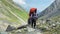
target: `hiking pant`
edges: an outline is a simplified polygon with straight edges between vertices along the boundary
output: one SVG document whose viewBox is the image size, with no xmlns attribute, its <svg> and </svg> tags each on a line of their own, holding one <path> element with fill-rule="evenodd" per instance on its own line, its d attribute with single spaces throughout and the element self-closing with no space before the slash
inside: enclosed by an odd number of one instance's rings
<svg viewBox="0 0 60 34">
<path fill-rule="evenodd" d="M 34 29 L 36 25 L 36 20 L 32 18 L 29 18 L 28 21 L 28 25 L 31 25 Z"/>
<path fill-rule="evenodd" d="M 36 20 L 32 19 L 31 27 L 32 26 L 34 29 L 36 26 Z"/>
</svg>

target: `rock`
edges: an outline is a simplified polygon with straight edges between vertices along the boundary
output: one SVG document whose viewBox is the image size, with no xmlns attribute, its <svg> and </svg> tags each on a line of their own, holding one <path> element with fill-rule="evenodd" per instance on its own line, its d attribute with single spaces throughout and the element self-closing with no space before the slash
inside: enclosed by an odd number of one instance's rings
<svg viewBox="0 0 60 34">
<path fill-rule="evenodd" d="M 33 31 L 26 33 L 29 34 L 43 34 L 38 30 L 34 31 Z"/>
<path fill-rule="evenodd" d="M 9 25 L 8 26 L 6 30 L 7 32 L 10 31 L 17 29 L 16 28 Z"/>
<path fill-rule="evenodd" d="M 23 25 L 17 28 L 18 29 L 22 29 L 27 27 L 29 25 Z"/>
<path fill-rule="evenodd" d="M 56 27 L 57 25 L 56 24 L 52 24 L 52 27 Z"/>
<path fill-rule="evenodd" d="M 28 32 L 34 31 L 36 30 L 30 27 L 27 27 Z"/>
</svg>

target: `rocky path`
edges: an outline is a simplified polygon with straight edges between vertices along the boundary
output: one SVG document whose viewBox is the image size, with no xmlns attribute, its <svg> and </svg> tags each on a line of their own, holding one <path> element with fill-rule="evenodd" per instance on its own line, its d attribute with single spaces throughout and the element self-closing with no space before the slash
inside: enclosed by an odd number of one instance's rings
<svg viewBox="0 0 60 34">
<path fill-rule="evenodd" d="M 42 34 L 42 32 L 38 29 L 36 29 L 28 27 L 28 33 L 26 34 Z"/>
<path fill-rule="evenodd" d="M 0 32 L 0 34 L 11 34 L 9 33 L 14 34 L 42 34 L 42 33 L 39 29 L 35 29 L 30 27 L 25 28 L 27 29 L 23 29 L 15 30 L 11 32 Z M 22 32 L 22 30 L 23 30 L 23 31 Z"/>
</svg>

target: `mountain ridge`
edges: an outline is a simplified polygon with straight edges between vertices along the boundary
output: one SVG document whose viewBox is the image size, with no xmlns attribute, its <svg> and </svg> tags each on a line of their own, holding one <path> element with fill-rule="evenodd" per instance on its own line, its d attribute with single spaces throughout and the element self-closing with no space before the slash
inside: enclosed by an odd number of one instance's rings
<svg viewBox="0 0 60 34">
<path fill-rule="evenodd" d="M 39 16 L 42 16 L 42 18 L 47 19 L 60 14 L 60 8 L 59 4 L 60 6 L 59 2 L 60 4 L 59 0 L 55 0 L 52 4 L 39 14 L 41 15 Z"/>
</svg>

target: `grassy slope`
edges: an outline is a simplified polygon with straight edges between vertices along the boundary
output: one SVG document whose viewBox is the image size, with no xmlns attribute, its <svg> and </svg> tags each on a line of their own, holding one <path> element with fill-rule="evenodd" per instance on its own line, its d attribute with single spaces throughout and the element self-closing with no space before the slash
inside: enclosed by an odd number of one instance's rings
<svg viewBox="0 0 60 34">
<path fill-rule="evenodd" d="M 56 16 L 49 18 L 52 19 L 52 20 L 60 22 L 60 15 Z"/>
<path fill-rule="evenodd" d="M 22 23 L 21 20 L 19 20 L 20 17 L 24 21 L 26 22 L 28 18 L 28 15 L 26 11 L 20 8 L 12 2 L 12 0 L 0 0 L 0 14 L 2 14 L 4 16 L 0 17 L 0 20 L 6 20 L 12 23 L 13 22 L 13 23 L 16 22 L 16 23 Z M 17 17 L 19 17 L 18 19 Z M 16 16 L 18 16 L 16 17 Z M 16 16 L 15 15 L 16 15 Z"/>
</svg>

